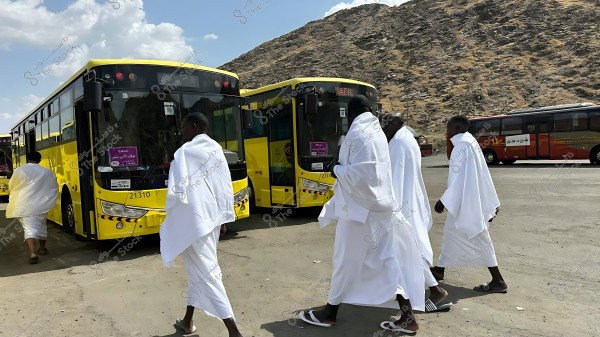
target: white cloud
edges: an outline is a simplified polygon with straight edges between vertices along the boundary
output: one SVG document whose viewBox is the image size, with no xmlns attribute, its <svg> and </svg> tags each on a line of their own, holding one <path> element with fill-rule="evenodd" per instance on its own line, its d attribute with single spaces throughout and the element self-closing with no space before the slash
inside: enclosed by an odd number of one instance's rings
<svg viewBox="0 0 600 337">
<path fill-rule="evenodd" d="M 324 16 L 326 17 L 332 14 L 341 10 L 347 9 L 363 5 L 368 4 L 376 3 L 383 4 L 390 6 L 396 6 L 400 5 L 409 1 L 410 0 L 353 0 L 351 3 L 343 2 L 337 4 L 333 6 L 330 10 L 326 12 Z"/>
<path fill-rule="evenodd" d="M 39 59 L 26 70 L 36 74 L 52 65 L 52 69 L 46 75 L 63 79 L 84 65 L 91 58 L 125 58 L 164 59 L 183 62 L 193 50 L 185 41 L 182 29 L 175 24 L 167 23 L 151 24 L 146 21 L 142 0 L 117 1 L 97 3 L 93 0 L 76 0 L 64 10 L 60 12 L 52 12 L 43 6 L 43 0 L 27 0 L 14 2 L 9 0 L 0 0 L 0 48 L 10 50 L 14 45 L 39 47 Z"/>
<path fill-rule="evenodd" d="M 214 34 L 206 34 L 204 37 L 205 40 L 214 40 L 218 39 L 218 36 Z"/>
<path fill-rule="evenodd" d="M 0 120 L 2 125 L 6 126 L 11 127 L 32 110 L 36 106 L 44 99 L 33 94 L 29 94 L 19 99 L 19 103 L 13 112 L 4 112 L 0 113 Z"/>
</svg>

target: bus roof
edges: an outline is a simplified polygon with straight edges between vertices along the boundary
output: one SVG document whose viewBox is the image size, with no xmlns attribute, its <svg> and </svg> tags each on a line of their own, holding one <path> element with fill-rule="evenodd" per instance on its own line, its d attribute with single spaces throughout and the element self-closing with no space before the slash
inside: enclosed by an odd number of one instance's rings
<svg viewBox="0 0 600 337">
<path fill-rule="evenodd" d="M 340 82 L 367 86 L 376 89 L 373 85 L 367 83 L 345 78 L 323 77 L 304 77 L 302 78 L 294 78 L 283 81 L 254 89 L 246 89 L 243 94 L 239 93 L 243 96 L 248 96 L 268 91 L 289 85 L 295 87 L 297 84 L 307 82 Z"/>
<path fill-rule="evenodd" d="M 111 65 L 149 65 L 186 68 L 191 68 L 218 73 L 234 77 L 239 80 L 237 74 L 224 70 L 197 65 L 190 63 L 184 63 L 171 61 L 159 60 L 124 59 L 92 59 L 77 71 L 55 90 L 38 104 L 35 108 L 32 109 L 16 124 L 11 128 L 14 128 L 28 119 L 32 112 L 34 112 L 42 106 L 46 102 L 59 93 L 86 71 L 96 66 Z"/>
<path fill-rule="evenodd" d="M 526 113 L 537 112 L 548 111 L 552 111 L 568 109 L 585 107 L 592 106 L 596 106 L 596 104 L 589 102 L 582 102 L 584 103 L 564 104 L 560 105 L 548 106 L 536 108 L 529 108 L 512 110 L 506 113 L 508 115 Z"/>
<path fill-rule="evenodd" d="M 568 104 L 552 106 L 548 106 L 539 108 L 524 109 L 520 110 L 514 110 L 507 113 L 493 116 L 485 116 L 479 117 L 469 118 L 469 120 L 481 120 L 500 119 L 514 117 L 537 115 L 541 115 L 551 113 L 566 113 L 576 111 L 584 111 L 592 109 L 596 109 L 600 107 L 600 106 L 593 103 L 585 102 L 587 103 Z"/>
</svg>

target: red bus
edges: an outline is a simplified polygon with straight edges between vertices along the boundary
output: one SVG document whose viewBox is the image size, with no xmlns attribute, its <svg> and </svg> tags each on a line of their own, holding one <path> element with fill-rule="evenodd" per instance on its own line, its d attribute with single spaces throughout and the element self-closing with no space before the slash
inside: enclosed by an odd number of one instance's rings
<svg viewBox="0 0 600 337">
<path fill-rule="evenodd" d="M 516 160 L 547 159 L 553 160 L 568 158 L 572 160 L 589 159 L 592 164 L 600 165 L 600 106 L 592 103 L 576 103 L 512 111 L 502 115 L 474 118 L 470 119 L 470 126 L 469 131 L 478 141 L 488 165 L 495 165 L 501 162 L 505 164 L 513 164 Z M 452 148 L 452 143 L 447 139 L 447 154 L 449 159 Z"/>
</svg>

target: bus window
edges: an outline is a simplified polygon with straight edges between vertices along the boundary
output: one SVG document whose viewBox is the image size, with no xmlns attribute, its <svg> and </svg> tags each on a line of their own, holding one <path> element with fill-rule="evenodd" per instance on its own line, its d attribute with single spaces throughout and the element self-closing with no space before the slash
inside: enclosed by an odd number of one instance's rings
<svg viewBox="0 0 600 337">
<path fill-rule="evenodd" d="M 269 119 L 269 140 L 270 162 L 270 170 L 271 186 L 294 186 L 294 176 L 293 157 L 290 150 L 293 149 L 292 136 L 292 111 L 290 104 L 282 104 L 282 97 L 289 97 L 291 90 L 289 87 L 283 91 L 279 89 L 265 93 L 263 97 L 263 109 Z"/>
<path fill-rule="evenodd" d="M 35 150 L 39 151 L 41 149 L 42 145 L 42 128 L 41 124 L 35 127 Z"/>
<path fill-rule="evenodd" d="M 75 126 L 73 116 L 73 110 L 66 109 L 61 111 L 60 118 L 60 126 L 61 140 L 64 141 L 70 140 L 75 138 Z"/>
<path fill-rule="evenodd" d="M 48 145 L 51 146 L 59 142 L 59 134 L 60 128 L 59 115 L 56 115 L 49 120 L 49 138 Z"/>
<path fill-rule="evenodd" d="M 554 115 L 554 132 L 560 132 L 579 131 L 587 129 L 587 113 L 583 112 L 573 112 L 569 113 L 558 113 Z"/>
<path fill-rule="evenodd" d="M 244 129 L 244 138 L 249 138 L 266 137 L 265 126 L 268 121 L 268 117 L 262 109 L 263 95 L 259 94 L 248 98 L 248 105 L 243 107 L 244 109 L 248 109 L 252 111 L 252 129 Z"/>
<path fill-rule="evenodd" d="M 502 120 L 502 135 L 514 135 L 521 134 L 523 133 L 522 128 L 522 118 L 520 117 L 514 117 L 510 118 L 506 118 Z"/>
<path fill-rule="evenodd" d="M 596 131 L 600 131 L 600 111 L 593 111 L 589 113 L 590 121 L 589 129 L 592 130 Z"/>
<path fill-rule="evenodd" d="M 42 147 L 47 147 L 48 145 L 48 122 L 46 121 L 47 122 L 43 122 L 41 126 L 42 128 Z"/>
<path fill-rule="evenodd" d="M 500 119 L 493 119 L 491 120 L 484 120 L 475 122 L 474 133 L 474 137 L 486 136 L 491 135 L 498 135 L 500 131 Z"/>
</svg>

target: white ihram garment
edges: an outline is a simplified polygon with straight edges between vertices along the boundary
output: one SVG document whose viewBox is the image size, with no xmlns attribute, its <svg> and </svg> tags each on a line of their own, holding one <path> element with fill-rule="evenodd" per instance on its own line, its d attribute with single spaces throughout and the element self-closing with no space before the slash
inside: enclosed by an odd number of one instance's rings
<svg viewBox="0 0 600 337">
<path fill-rule="evenodd" d="M 219 229 L 222 224 L 234 221 L 232 182 L 229 169 L 221 146 L 205 134 L 200 134 L 176 151 L 174 160 L 170 166 L 166 206 L 166 217 L 160 228 L 160 241 L 161 256 L 166 267 L 173 267 L 175 258 L 182 253 L 188 276 L 189 295 L 188 304 L 204 310 L 208 314 L 222 319 L 234 317 L 221 278 L 215 279 L 215 274 L 220 275 L 217 257 L 217 246 Z"/>
<path fill-rule="evenodd" d="M 433 253 L 428 233 L 432 226 L 432 220 L 431 211 L 421 171 L 421 155 L 419 146 L 413 135 L 406 127 L 402 127 L 395 134 L 389 143 L 390 158 L 392 165 L 392 175 L 394 191 L 404 218 L 409 223 L 415 237 L 420 255 L 418 261 L 419 267 L 414 267 L 414 270 L 420 270 L 419 276 L 411 275 L 410 281 L 414 282 L 415 291 L 424 292 L 418 297 L 412 296 L 416 299 L 423 299 L 422 305 L 424 309 L 424 299 L 425 285 L 429 288 L 438 284 L 431 273 L 429 266 L 433 261 Z"/>
<path fill-rule="evenodd" d="M 58 196 L 58 186 L 56 177 L 52 171 L 37 164 L 32 163 L 28 163 L 20 167 L 16 168 L 9 182 L 10 198 L 6 211 L 6 218 L 18 218 L 24 230 L 24 239 L 32 238 L 45 240 L 47 237 L 46 217 L 48 212 L 55 207 Z"/>
<path fill-rule="evenodd" d="M 46 240 L 48 235 L 46 222 L 47 218 L 47 213 L 42 214 L 23 217 L 18 218 L 19 221 L 23 228 L 25 240 L 31 238 L 41 240 Z"/>
<path fill-rule="evenodd" d="M 454 146 L 451 154 L 449 165 L 448 188 L 440 199 L 448 211 L 444 231 L 443 242 L 438 267 L 491 267 L 498 266 L 493 245 L 488 230 L 489 222 L 495 215 L 496 209 L 500 204 L 493 182 L 481 150 L 477 141 L 468 131 L 450 138 Z"/>
<path fill-rule="evenodd" d="M 339 164 L 333 169 L 337 177 L 334 187 L 334 197 L 324 206 L 319 218 L 321 227 L 337 223 L 334 248 L 332 280 L 328 303 L 335 305 L 342 303 L 398 308 L 398 303 L 394 301 L 397 294 L 403 294 L 403 290 L 397 287 L 399 268 L 393 245 L 393 213 L 398 209 L 391 186 L 391 172 L 386 138 L 376 117 L 366 111 L 354 120 L 340 149 Z"/>
<path fill-rule="evenodd" d="M 182 254 L 183 259 L 188 276 L 188 289 L 187 304 L 196 308 L 203 309 L 208 315 L 221 319 L 234 318 L 233 310 L 227 296 L 225 288 L 222 281 L 222 274 L 217 257 L 217 245 L 220 234 L 220 227 L 215 227 L 212 232 L 202 237 L 190 245 Z"/>
</svg>

